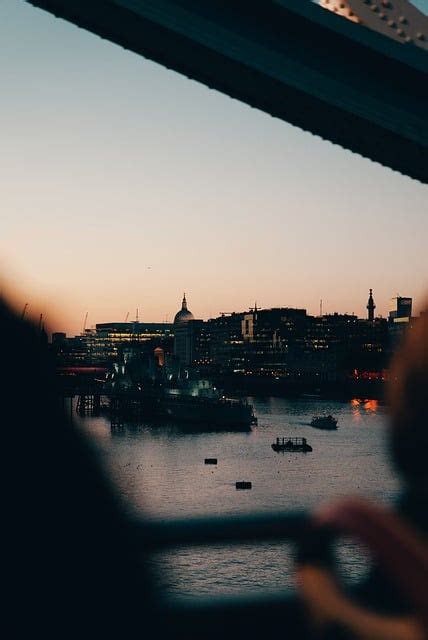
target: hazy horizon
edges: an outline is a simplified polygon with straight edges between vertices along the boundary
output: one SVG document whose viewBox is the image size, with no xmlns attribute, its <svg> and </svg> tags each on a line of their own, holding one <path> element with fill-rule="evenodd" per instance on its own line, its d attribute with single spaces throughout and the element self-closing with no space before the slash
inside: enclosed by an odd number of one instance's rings
<svg viewBox="0 0 428 640">
<path fill-rule="evenodd" d="M 172 321 L 185 290 L 193 316 L 206 319 L 224 312 L 245 310 L 256 302 L 262 308 L 285 306 L 304 308 L 316 316 L 322 297 L 324 313 L 349 312 L 364 318 L 369 288 L 373 289 L 378 314 L 386 316 L 396 295 L 411 296 L 417 313 L 424 302 L 427 285 L 426 245 L 428 187 L 272 117 L 177 74 L 20 1 L 5 0 L 0 9 L 3 140 L 1 162 L 2 221 L 0 255 L 5 290 L 12 290 L 18 310 L 27 302 L 29 315 L 43 313 L 50 330 L 79 334 L 88 310 L 88 325 L 134 317 L 137 306 L 141 322 Z M 426 10 L 428 3 L 414 2 Z"/>
</svg>

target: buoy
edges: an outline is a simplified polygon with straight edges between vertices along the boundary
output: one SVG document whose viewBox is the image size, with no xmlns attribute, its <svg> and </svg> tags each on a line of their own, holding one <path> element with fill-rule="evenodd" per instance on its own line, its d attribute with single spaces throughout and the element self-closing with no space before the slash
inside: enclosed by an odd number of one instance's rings
<svg viewBox="0 0 428 640">
<path fill-rule="evenodd" d="M 204 463 L 205 461 L 205 464 L 217 465 L 217 458 L 205 458 Z"/>
<path fill-rule="evenodd" d="M 251 489 L 252 487 L 252 483 L 248 481 L 239 481 L 237 482 L 236 483 L 236 489 Z"/>
</svg>

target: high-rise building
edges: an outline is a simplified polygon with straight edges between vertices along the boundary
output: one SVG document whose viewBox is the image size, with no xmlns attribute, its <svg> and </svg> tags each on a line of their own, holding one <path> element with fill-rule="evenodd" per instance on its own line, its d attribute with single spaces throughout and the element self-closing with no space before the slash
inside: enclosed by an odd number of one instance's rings
<svg viewBox="0 0 428 640">
<path fill-rule="evenodd" d="M 396 300 L 396 309 L 390 311 L 389 316 L 389 320 L 394 323 L 409 322 L 411 318 L 412 312 L 412 298 L 408 297 L 397 296 L 394 300 Z"/>
<path fill-rule="evenodd" d="M 396 301 L 396 308 L 389 312 L 389 331 L 393 348 L 403 336 L 411 325 L 412 315 L 412 298 L 408 297 L 397 296 L 394 300 Z"/>
</svg>

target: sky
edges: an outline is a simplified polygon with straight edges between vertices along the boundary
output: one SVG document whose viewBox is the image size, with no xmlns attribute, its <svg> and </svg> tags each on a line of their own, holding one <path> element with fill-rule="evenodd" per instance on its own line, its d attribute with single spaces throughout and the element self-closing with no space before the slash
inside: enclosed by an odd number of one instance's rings
<svg viewBox="0 0 428 640">
<path fill-rule="evenodd" d="M 316 315 L 322 298 L 324 313 L 338 311 L 365 315 L 369 287 L 373 288 L 378 313 L 386 316 L 397 294 L 413 297 L 418 311 L 428 291 L 426 250 L 428 231 L 428 187 L 190 80 L 18 0 L 4 0 L 0 5 L 1 142 L 0 151 L 0 262 L 2 290 L 20 311 L 27 302 L 27 313 L 37 319 L 41 312 L 50 330 L 79 334 L 88 311 L 87 327 L 99 322 L 133 320 L 138 307 L 140 321 L 171 321 L 186 290 L 189 308 L 198 319 L 246 309 L 256 301 L 259 307 L 286 306 L 301 307 Z M 428 11 L 428 1 L 416 3 Z"/>
</svg>

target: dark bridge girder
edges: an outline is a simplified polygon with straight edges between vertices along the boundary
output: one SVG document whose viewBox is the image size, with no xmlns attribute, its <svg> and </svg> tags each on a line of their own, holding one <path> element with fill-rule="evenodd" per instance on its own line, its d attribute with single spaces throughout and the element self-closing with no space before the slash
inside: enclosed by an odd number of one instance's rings
<svg viewBox="0 0 428 640">
<path fill-rule="evenodd" d="M 26 0 L 35 5 L 226 94 L 418 180 L 428 184 L 428 53 L 410 44 L 402 44 L 302 0 Z"/>
</svg>

